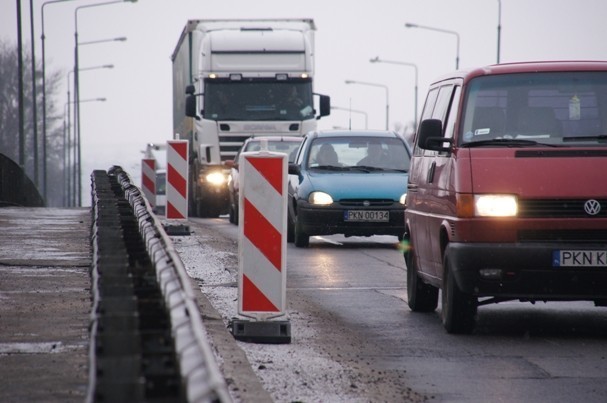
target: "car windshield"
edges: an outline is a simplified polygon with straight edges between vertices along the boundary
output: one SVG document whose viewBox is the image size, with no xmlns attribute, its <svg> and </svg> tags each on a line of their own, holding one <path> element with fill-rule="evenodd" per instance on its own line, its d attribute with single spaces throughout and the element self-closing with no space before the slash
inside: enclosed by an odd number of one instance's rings
<svg viewBox="0 0 607 403">
<path fill-rule="evenodd" d="M 555 146 L 605 146 L 607 142 L 607 72 L 545 72 L 539 73 L 511 74 L 479 77 L 471 80 L 467 94 L 460 133 L 459 144 L 466 147 L 509 147 L 546 145 Z"/>
<path fill-rule="evenodd" d="M 309 79 L 305 80 L 272 81 L 268 80 L 244 80 L 240 81 L 222 80 L 209 80 L 205 81 L 204 102 L 204 118 L 212 120 L 235 121 L 258 121 L 262 120 L 283 121 L 300 121 L 314 118 L 314 111 L 311 82 Z"/>
<path fill-rule="evenodd" d="M 308 156 L 308 167 L 314 169 L 320 169 L 336 171 L 367 172 L 400 171 L 408 172 L 410 157 L 403 141 L 397 138 L 381 137 L 332 137 L 330 138 L 317 138 L 312 142 Z"/>
<path fill-rule="evenodd" d="M 288 155 L 288 162 L 290 163 L 294 162 L 297 152 L 302 141 L 297 141 L 289 140 L 291 141 L 277 140 L 267 140 L 267 149 L 271 152 L 275 152 L 284 153 Z M 242 151 L 252 152 L 261 150 L 261 141 L 256 140 L 247 142 L 246 148 Z"/>
</svg>

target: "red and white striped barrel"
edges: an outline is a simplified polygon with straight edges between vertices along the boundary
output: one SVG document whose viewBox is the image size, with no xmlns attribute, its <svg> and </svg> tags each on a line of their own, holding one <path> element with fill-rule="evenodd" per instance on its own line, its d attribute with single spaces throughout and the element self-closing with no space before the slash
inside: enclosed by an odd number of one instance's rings
<svg viewBox="0 0 607 403">
<path fill-rule="evenodd" d="M 171 140 L 167 142 L 167 158 L 166 215 L 166 219 L 187 219 L 188 215 L 188 140 Z"/>
<path fill-rule="evenodd" d="M 284 315 L 286 303 L 286 242 L 287 220 L 287 155 L 282 153 L 261 152 L 243 152 L 239 159 L 240 181 L 239 208 L 239 299 L 238 308 L 239 314 L 260 319 Z"/>
<path fill-rule="evenodd" d="M 141 187 L 145 197 L 153 209 L 156 205 L 156 159 L 146 159 L 142 159 L 141 167 L 142 169 L 142 183 Z"/>
</svg>

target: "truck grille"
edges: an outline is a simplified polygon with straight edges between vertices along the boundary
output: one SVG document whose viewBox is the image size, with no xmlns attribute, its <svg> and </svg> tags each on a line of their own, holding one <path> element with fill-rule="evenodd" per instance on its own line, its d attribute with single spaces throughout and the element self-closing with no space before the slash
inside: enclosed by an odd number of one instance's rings
<svg viewBox="0 0 607 403">
<path fill-rule="evenodd" d="M 596 200 L 600 203 L 601 208 L 598 214 L 594 215 L 587 214 L 584 208 L 584 204 L 590 199 L 536 199 L 534 200 L 519 200 L 519 217 L 530 218 L 581 218 L 585 217 L 592 218 L 603 218 L 607 217 L 607 199 Z"/>
</svg>

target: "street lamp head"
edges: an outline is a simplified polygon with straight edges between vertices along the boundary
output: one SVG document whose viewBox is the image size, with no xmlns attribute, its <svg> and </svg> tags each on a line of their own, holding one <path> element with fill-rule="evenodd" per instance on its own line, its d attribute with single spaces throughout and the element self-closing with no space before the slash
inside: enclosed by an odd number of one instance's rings
<svg viewBox="0 0 607 403">
<path fill-rule="evenodd" d="M 414 28 L 418 27 L 418 25 L 413 23 L 405 23 L 405 27 L 408 28 Z"/>
<path fill-rule="evenodd" d="M 356 82 L 352 80 L 345 80 L 345 84 L 352 84 Z"/>
<path fill-rule="evenodd" d="M 112 39 L 115 41 L 120 41 L 122 42 L 127 41 L 127 37 L 119 37 Z"/>
<path fill-rule="evenodd" d="M 103 65 L 102 68 L 104 68 L 113 69 L 114 67 L 114 65 L 112 64 L 105 64 L 107 65 Z"/>
<path fill-rule="evenodd" d="M 104 102 L 108 99 L 104 98 L 97 98 L 96 100 L 102 102 Z"/>
<path fill-rule="evenodd" d="M 372 58 L 371 57 L 370 62 L 373 63 L 381 61 L 379 60 L 379 56 L 374 57 L 376 58 Z"/>
</svg>

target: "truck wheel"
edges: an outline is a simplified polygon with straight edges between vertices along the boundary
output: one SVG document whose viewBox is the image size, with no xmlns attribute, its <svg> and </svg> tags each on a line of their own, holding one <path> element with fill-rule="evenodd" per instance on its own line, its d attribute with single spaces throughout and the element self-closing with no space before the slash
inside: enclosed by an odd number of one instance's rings
<svg viewBox="0 0 607 403">
<path fill-rule="evenodd" d="M 301 225 L 296 216 L 295 220 L 294 237 L 294 243 L 296 247 L 308 247 L 309 245 L 309 235 L 306 234 L 301 227 Z"/>
<path fill-rule="evenodd" d="M 408 304 L 410 309 L 415 312 L 432 312 L 437 308 L 438 302 L 438 288 L 425 283 L 418 277 L 417 261 L 415 257 L 411 245 L 409 249 L 404 255 L 407 271 L 407 290 Z"/>
<path fill-rule="evenodd" d="M 238 210 L 234 208 L 235 207 L 231 204 L 230 203 L 229 212 L 229 222 L 233 224 L 238 225 L 239 223 Z"/>
<path fill-rule="evenodd" d="M 477 299 L 472 295 L 462 292 L 457 285 L 449 259 L 445 255 L 444 263 L 444 267 L 442 297 L 442 322 L 444 327 L 448 333 L 457 334 L 468 334 L 473 331 L 475 324 L 475 318 L 477 310 Z"/>
</svg>

